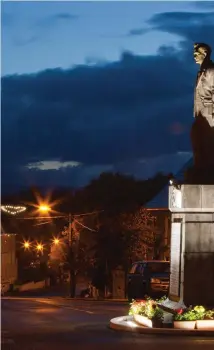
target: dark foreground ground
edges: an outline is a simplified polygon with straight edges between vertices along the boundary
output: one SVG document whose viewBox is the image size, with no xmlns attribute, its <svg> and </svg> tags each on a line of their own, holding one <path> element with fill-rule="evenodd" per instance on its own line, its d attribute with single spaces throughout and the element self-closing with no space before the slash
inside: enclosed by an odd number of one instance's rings
<svg viewBox="0 0 214 350">
<path fill-rule="evenodd" d="M 181 337 L 157 336 L 149 336 L 141 334 L 121 333 L 108 329 L 109 319 L 119 316 L 127 314 L 128 306 L 124 303 L 92 301 L 77 301 L 65 300 L 61 298 L 54 298 L 48 299 L 42 298 L 20 299 L 2 299 L 2 336 L 1 345 L 3 350 L 65 350 L 69 349 L 82 350 L 144 350 L 194 350 L 214 350 L 214 339 L 202 337 Z"/>
</svg>

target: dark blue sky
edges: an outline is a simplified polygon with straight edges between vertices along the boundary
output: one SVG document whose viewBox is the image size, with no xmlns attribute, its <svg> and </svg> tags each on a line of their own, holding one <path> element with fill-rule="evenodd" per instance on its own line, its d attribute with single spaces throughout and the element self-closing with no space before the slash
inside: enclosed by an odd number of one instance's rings
<svg viewBox="0 0 214 350">
<path fill-rule="evenodd" d="M 192 58 L 192 48 L 195 41 L 208 42 L 214 49 L 214 2 L 104 2 L 6 2 L 2 5 L 2 189 L 15 185 L 28 185 L 32 184 L 81 186 L 103 171 L 119 171 L 145 179 L 159 171 L 177 171 L 191 155 L 189 136 L 190 127 L 193 120 L 193 88 L 197 69 Z"/>
</svg>

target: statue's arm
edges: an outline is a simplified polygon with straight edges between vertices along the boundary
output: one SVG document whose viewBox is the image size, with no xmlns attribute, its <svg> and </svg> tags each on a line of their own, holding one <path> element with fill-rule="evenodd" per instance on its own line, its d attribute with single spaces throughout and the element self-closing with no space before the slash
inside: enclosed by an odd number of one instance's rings
<svg viewBox="0 0 214 350">
<path fill-rule="evenodd" d="M 207 94 L 205 98 L 204 97 L 204 102 L 208 107 L 209 105 L 209 113 L 211 113 L 213 118 L 214 118 L 214 67 L 213 67 L 210 69 L 209 70 L 207 78 Z"/>
<path fill-rule="evenodd" d="M 214 67 L 212 70 L 212 80 L 211 78 L 212 84 L 211 88 L 212 100 L 212 117 L 214 121 Z"/>
</svg>

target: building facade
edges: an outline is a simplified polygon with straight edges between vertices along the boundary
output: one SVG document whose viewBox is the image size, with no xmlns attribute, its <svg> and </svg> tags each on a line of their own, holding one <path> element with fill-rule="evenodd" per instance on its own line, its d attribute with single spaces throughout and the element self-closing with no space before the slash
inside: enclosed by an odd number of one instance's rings
<svg viewBox="0 0 214 350">
<path fill-rule="evenodd" d="M 5 234 L 1 234 L 1 288 L 4 292 L 8 290 L 9 289 L 11 284 L 15 284 L 13 283 L 17 280 L 18 274 L 18 267 L 16 255 L 16 235 L 14 234 L 9 234 L 3 233 Z"/>
</svg>

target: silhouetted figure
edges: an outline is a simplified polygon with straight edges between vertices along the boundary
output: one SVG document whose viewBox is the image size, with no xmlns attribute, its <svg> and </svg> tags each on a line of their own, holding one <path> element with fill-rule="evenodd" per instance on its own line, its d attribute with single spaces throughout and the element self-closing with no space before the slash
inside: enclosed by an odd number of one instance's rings
<svg viewBox="0 0 214 350">
<path fill-rule="evenodd" d="M 194 46 L 194 58 L 196 63 L 200 65 L 200 69 L 198 73 L 195 87 L 194 102 L 194 116 L 195 120 L 192 126 L 191 134 L 194 162 L 194 168 L 189 170 L 187 177 L 190 180 L 195 183 L 214 183 L 214 63 L 210 60 L 211 53 L 211 49 L 208 44 L 200 43 L 196 43 Z"/>
</svg>

